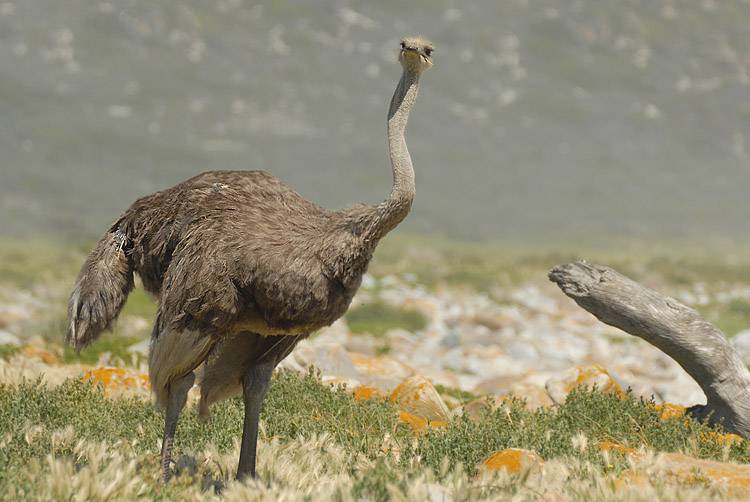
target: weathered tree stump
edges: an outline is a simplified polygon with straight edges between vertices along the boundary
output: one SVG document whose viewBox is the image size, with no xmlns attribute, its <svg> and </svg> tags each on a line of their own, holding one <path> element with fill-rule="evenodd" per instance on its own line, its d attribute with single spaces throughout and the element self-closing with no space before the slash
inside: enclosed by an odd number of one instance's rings
<svg viewBox="0 0 750 502">
<path fill-rule="evenodd" d="M 608 267 L 584 262 L 576 262 L 558 266 L 550 271 L 549 278 L 581 307 L 594 315 L 601 321 L 647 341 L 678 362 L 703 390 L 707 398 L 707 404 L 693 406 L 687 412 L 701 420 L 707 418 L 711 424 L 721 422 L 727 431 L 750 439 L 750 373 L 738 353 L 721 332 L 697 312 L 673 299 L 643 286 Z"/>
</svg>

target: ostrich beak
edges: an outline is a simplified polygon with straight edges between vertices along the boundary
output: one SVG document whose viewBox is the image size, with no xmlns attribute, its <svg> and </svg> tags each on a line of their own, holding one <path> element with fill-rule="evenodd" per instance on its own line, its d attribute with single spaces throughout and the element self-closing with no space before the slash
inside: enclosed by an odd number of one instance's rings
<svg viewBox="0 0 750 502">
<path fill-rule="evenodd" d="M 432 65 L 432 57 L 426 54 L 424 49 L 406 46 L 401 49 L 400 54 L 400 59 L 413 65 L 431 67 Z"/>
</svg>

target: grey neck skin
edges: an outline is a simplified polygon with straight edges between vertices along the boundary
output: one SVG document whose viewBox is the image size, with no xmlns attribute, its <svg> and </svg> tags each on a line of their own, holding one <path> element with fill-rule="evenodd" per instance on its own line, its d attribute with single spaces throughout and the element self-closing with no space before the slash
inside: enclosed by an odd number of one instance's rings
<svg viewBox="0 0 750 502">
<path fill-rule="evenodd" d="M 392 98 L 388 115 L 388 136 L 389 150 L 393 176 L 393 184 L 391 192 L 387 199 L 375 208 L 375 217 L 364 233 L 365 240 L 375 243 L 402 222 L 409 212 L 415 195 L 415 180 L 412 162 L 405 140 L 405 131 L 409 115 L 417 98 L 420 74 L 407 67 L 404 71 Z"/>
</svg>

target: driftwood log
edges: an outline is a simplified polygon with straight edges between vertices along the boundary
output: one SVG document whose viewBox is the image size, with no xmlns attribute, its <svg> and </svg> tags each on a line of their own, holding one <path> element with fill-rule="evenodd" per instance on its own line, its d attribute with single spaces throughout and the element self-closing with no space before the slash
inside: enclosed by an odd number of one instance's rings
<svg viewBox="0 0 750 502">
<path fill-rule="evenodd" d="M 750 439 L 750 373 L 738 353 L 721 332 L 697 312 L 673 299 L 643 286 L 608 267 L 582 262 L 576 262 L 558 266 L 550 271 L 549 278 L 581 307 L 594 315 L 601 321 L 647 341 L 675 360 L 701 387 L 707 398 L 707 405 L 695 405 L 687 411 L 698 420 L 708 419 L 709 423 L 723 423 L 724 429 Z"/>
</svg>

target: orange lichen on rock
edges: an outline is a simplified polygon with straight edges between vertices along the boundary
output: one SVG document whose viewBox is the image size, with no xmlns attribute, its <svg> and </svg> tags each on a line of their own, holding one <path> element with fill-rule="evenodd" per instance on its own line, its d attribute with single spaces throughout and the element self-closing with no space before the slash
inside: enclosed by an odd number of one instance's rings
<svg viewBox="0 0 750 502">
<path fill-rule="evenodd" d="M 727 490 L 728 494 L 734 496 L 747 494 L 750 490 L 750 464 L 737 464 L 699 459 L 678 453 L 668 453 L 663 455 L 662 459 L 663 470 L 668 474 L 684 482 L 695 482 L 708 480 L 713 484 Z"/>
<path fill-rule="evenodd" d="M 568 393 L 577 387 L 582 386 L 593 387 L 595 384 L 602 393 L 615 394 L 622 397 L 625 393 L 617 382 L 611 376 L 607 370 L 601 365 L 596 364 L 589 366 L 576 368 L 579 371 L 575 380 L 568 389 Z"/>
<path fill-rule="evenodd" d="M 26 357 L 39 359 L 46 364 L 51 365 L 60 363 L 58 357 L 43 348 L 32 345 L 26 345 L 22 350 L 22 352 Z"/>
<path fill-rule="evenodd" d="M 413 431 L 419 433 L 425 431 L 428 427 L 432 429 L 441 429 L 448 426 L 448 421 L 436 420 L 430 421 L 422 417 L 403 411 L 399 411 L 399 420 L 404 423 L 410 426 Z"/>
<path fill-rule="evenodd" d="M 659 476 L 661 480 L 665 478 L 681 483 L 691 484 L 695 483 L 704 484 L 709 483 L 715 487 L 724 490 L 726 495 L 730 497 L 745 497 L 750 491 L 750 464 L 738 464 L 694 458 L 680 453 L 663 453 L 656 458 L 656 463 L 646 469 L 650 470 L 657 469 L 651 474 Z M 638 463 L 643 458 L 634 455 L 635 467 L 624 472 L 614 481 L 615 489 L 620 490 L 649 485 L 650 477 L 644 472 L 639 472 Z"/>
<path fill-rule="evenodd" d="M 424 430 L 428 425 L 428 421 L 423 418 L 404 411 L 399 411 L 399 420 L 407 424 L 411 427 L 414 432 L 420 432 Z"/>
<path fill-rule="evenodd" d="M 588 366 L 581 366 L 572 368 L 558 377 L 551 378 L 547 383 L 545 387 L 551 399 L 557 404 L 563 404 L 568 394 L 576 388 L 581 387 L 592 388 L 596 387 L 601 392 L 607 394 L 613 394 L 624 398 L 625 393 L 619 384 L 603 366 L 595 364 Z"/>
<path fill-rule="evenodd" d="M 742 443 L 744 440 L 741 436 L 731 433 L 721 433 L 713 431 L 708 431 L 700 434 L 701 441 L 716 443 L 723 445 L 733 445 Z"/>
<path fill-rule="evenodd" d="M 363 401 L 370 400 L 376 398 L 383 398 L 384 394 L 380 390 L 370 386 L 362 385 L 358 385 L 354 390 L 353 395 L 355 400 L 359 401 Z"/>
<path fill-rule="evenodd" d="M 398 381 L 406 378 L 414 372 L 411 368 L 397 360 L 386 357 L 375 357 L 350 351 L 349 356 L 356 370 L 362 375 L 367 375 L 373 380 L 383 380 L 390 381 L 394 379 Z"/>
<path fill-rule="evenodd" d="M 149 385 L 149 380 L 148 375 L 134 372 L 125 368 L 115 367 L 103 367 L 87 371 L 82 378 L 85 381 L 101 384 L 107 390 L 138 389 L 147 389 Z"/>
<path fill-rule="evenodd" d="M 678 405 L 666 403 L 664 404 L 659 404 L 655 405 L 655 409 L 660 412 L 660 420 L 666 420 L 672 418 L 676 418 L 684 416 L 686 412 L 686 407 Z"/>
<path fill-rule="evenodd" d="M 614 485 L 615 491 L 625 491 L 623 490 L 642 488 L 650 485 L 650 478 L 645 474 L 631 469 L 623 472 L 614 481 Z"/>
<path fill-rule="evenodd" d="M 540 456 L 533 451 L 516 448 L 508 448 L 493 454 L 483 461 L 481 467 L 489 471 L 497 471 L 504 470 L 511 474 L 515 474 L 519 473 L 523 470 L 543 465 L 544 461 Z"/>
<path fill-rule="evenodd" d="M 598 442 L 598 447 L 600 451 L 611 451 L 626 455 L 632 454 L 636 452 L 635 448 L 625 446 L 615 442 L 606 440 L 602 440 Z"/>
<path fill-rule="evenodd" d="M 405 380 L 394 389 L 390 396 L 390 400 L 398 405 L 399 409 L 423 418 L 429 421 L 448 421 L 450 416 L 449 411 L 443 400 L 431 382 L 418 374 Z"/>
<path fill-rule="evenodd" d="M 449 422 L 444 420 L 434 420 L 429 422 L 430 428 L 437 429 L 447 428 Z"/>
</svg>

